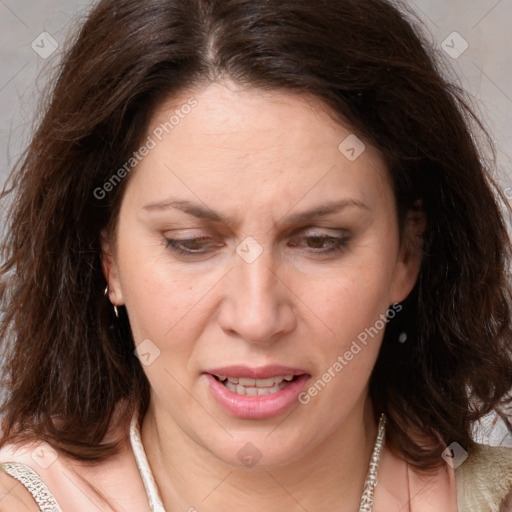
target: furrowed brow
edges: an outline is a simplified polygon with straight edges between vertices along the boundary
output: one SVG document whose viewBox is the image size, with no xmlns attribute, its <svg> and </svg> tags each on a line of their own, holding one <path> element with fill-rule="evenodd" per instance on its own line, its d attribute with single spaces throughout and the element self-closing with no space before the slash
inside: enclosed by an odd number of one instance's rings
<svg viewBox="0 0 512 512">
<path fill-rule="evenodd" d="M 353 199 L 344 199 L 344 200 L 329 202 L 305 211 L 286 215 L 278 222 L 286 225 L 301 224 L 312 221 L 319 218 L 334 214 L 346 208 L 354 207 L 366 210 L 369 210 L 368 206 L 360 201 Z M 176 209 L 197 218 L 227 225 L 231 224 L 230 220 L 222 214 L 214 211 L 206 206 L 186 200 L 169 199 L 159 202 L 150 203 L 144 206 L 144 209 L 151 211 L 157 210 Z"/>
</svg>

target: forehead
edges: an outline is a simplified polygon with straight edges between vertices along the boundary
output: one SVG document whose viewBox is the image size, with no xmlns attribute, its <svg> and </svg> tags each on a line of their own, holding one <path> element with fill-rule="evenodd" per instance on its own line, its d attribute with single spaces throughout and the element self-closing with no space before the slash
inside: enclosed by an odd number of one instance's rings
<svg viewBox="0 0 512 512">
<path fill-rule="evenodd" d="M 264 208 L 273 203 L 289 206 L 305 197 L 309 200 L 338 200 L 341 194 L 355 196 L 359 200 L 372 200 L 390 186 L 388 174 L 383 157 L 375 147 L 357 137 L 350 128 L 335 122 L 321 102 L 313 97 L 281 90 L 267 91 L 256 89 L 243 89 L 234 84 L 228 83 L 212 83 L 205 87 L 176 95 L 162 103 L 153 115 L 146 137 L 152 140 L 154 146 L 138 165 L 133 177 L 142 200 L 156 200 L 156 196 L 183 194 L 194 199 L 223 198 L 223 204 L 227 207 L 232 203 L 246 203 Z"/>
</svg>

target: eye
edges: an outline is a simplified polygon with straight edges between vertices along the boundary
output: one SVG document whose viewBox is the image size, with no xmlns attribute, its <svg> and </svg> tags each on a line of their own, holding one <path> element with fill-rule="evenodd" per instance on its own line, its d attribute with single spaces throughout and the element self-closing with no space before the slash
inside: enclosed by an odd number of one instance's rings
<svg viewBox="0 0 512 512">
<path fill-rule="evenodd" d="M 342 251 L 346 246 L 349 240 L 349 236 L 334 236 L 323 233 L 312 233 L 311 235 L 295 237 L 289 244 L 290 246 L 302 248 L 311 253 L 324 255 Z M 223 245 L 208 237 L 199 237 L 184 239 L 166 237 L 164 240 L 166 247 L 175 253 L 184 256 L 205 255 L 209 253 L 214 249 Z"/>
<path fill-rule="evenodd" d="M 298 246 L 303 247 L 310 252 L 320 254 L 328 254 L 341 251 L 345 249 L 349 240 L 349 236 L 343 236 L 341 237 L 329 235 L 322 233 L 314 233 L 309 235 L 296 238 L 290 245 L 294 247 Z M 297 243 L 297 239 L 300 242 L 305 242 L 305 244 Z"/>
<path fill-rule="evenodd" d="M 209 246 L 215 246 L 219 248 L 220 244 L 213 242 L 209 237 L 200 237 L 196 238 L 183 239 L 171 238 L 165 238 L 165 243 L 166 247 L 176 253 L 183 255 L 188 255 L 207 254 Z"/>
</svg>

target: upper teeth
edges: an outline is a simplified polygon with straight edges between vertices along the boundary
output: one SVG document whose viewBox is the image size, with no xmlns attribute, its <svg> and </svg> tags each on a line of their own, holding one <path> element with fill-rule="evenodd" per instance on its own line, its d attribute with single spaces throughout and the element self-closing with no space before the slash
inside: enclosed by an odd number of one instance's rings
<svg viewBox="0 0 512 512">
<path fill-rule="evenodd" d="M 221 375 L 217 376 L 221 381 L 225 381 L 226 379 L 233 384 L 239 384 L 243 386 L 260 387 L 270 387 L 280 383 L 284 380 L 289 381 L 293 380 L 293 375 L 280 376 L 272 377 L 265 379 L 256 379 L 240 377 L 228 377 Z"/>
</svg>

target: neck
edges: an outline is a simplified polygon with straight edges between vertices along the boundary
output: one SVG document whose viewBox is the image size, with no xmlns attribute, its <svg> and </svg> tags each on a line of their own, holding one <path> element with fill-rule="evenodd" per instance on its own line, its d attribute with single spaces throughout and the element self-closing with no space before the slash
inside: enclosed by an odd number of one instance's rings
<svg viewBox="0 0 512 512">
<path fill-rule="evenodd" d="M 261 462 L 250 468 L 230 465 L 217 457 L 202 443 L 188 435 L 175 423 L 170 415 L 152 399 L 150 406 L 143 420 L 141 435 L 145 450 L 166 510 L 180 510 L 192 512 L 216 512 L 230 509 L 257 512 L 263 510 L 270 512 L 316 510 L 336 510 L 340 512 L 352 512 L 358 510 L 370 459 L 377 433 L 377 421 L 374 416 L 370 400 L 362 402 L 333 434 L 292 461 L 282 465 L 266 466 Z"/>
</svg>

